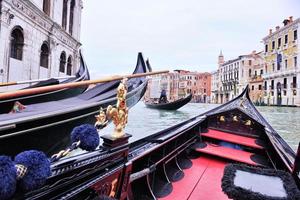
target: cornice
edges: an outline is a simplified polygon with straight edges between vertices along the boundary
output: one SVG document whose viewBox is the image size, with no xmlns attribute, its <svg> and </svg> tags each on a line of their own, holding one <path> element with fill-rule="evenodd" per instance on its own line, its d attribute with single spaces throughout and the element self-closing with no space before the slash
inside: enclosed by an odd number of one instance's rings
<svg viewBox="0 0 300 200">
<path fill-rule="evenodd" d="M 296 27 L 300 22 L 300 18 L 299 18 L 295 20 L 291 23 L 287 25 L 282 27 L 278 30 L 274 32 L 271 34 L 270 34 L 262 39 L 264 42 L 269 39 L 275 36 L 276 35 L 280 34 L 282 32 L 286 31 L 287 29 L 291 29 L 290 28 L 295 26 L 296 29 Z"/>
</svg>

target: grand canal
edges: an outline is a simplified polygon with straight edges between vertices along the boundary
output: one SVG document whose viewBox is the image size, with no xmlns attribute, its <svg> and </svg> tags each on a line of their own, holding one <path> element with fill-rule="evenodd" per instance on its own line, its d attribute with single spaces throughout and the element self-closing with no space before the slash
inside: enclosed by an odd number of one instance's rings
<svg viewBox="0 0 300 200">
<path fill-rule="evenodd" d="M 130 140 L 131 142 L 139 139 L 156 132 L 200 114 L 204 112 L 217 106 L 218 105 L 212 104 L 202 104 L 190 103 L 180 109 L 176 111 L 168 111 L 158 110 L 146 108 L 142 101 L 140 102 L 132 108 L 129 112 L 129 119 L 128 124 L 126 128 L 126 132 L 132 134 L 133 136 Z M 300 108 L 282 107 L 258 107 L 258 109 L 262 114 L 269 122 L 273 127 L 287 142 L 292 148 L 296 151 L 298 144 L 300 140 Z M 104 134 L 112 131 L 112 124 L 107 129 L 102 130 L 102 134 Z"/>
</svg>

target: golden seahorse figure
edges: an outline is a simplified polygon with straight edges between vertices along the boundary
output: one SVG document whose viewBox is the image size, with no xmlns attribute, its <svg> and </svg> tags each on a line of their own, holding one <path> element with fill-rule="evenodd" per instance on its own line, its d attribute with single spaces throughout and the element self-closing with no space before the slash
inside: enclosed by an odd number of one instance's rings
<svg viewBox="0 0 300 200">
<path fill-rule="evenodd" d="M 100 113 L 96 117 L 97 121 L 95 125 L 97 128 L 101 128 L 106 126 L 107 122 L 107 120 L 112 120 L 115 126 L 114 131 L 111 136 L 115 138 L 120 138 L 124 136 L 125 134 L 124 129 L 128 121 L 128 108 L 126 104 L 127 86 L 126 87 L 127 79 L 123 79 L 119 85 L 117 89 L 117 103 L 116 107 L 109 105 L 106 110 L 106 114 L 101 107 L 100 109 Z"/>
</svg>

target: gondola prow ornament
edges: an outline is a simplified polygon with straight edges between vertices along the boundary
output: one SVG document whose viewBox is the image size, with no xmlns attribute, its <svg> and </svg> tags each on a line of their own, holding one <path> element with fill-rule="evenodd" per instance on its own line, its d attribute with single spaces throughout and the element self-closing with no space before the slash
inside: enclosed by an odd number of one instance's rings
<svg viewBox="0 0 300 200">
<path fill-rule="evenodd" d="M 117 103 L 116 107 L 109 105 L 107 108 L 105 113 L 102 107 L 101 107 L 98 115 L 94 116 L 96 117 L 96 121 L 95 126 L 98 130 L 102 129 L 107 126 L 108 122 L 108 120 L 112 120 L 115 126 L 114 132 L 112 133 L 112 137 L 115 138 L 120 138 L 124 136 L 125 135 L 124 130 L 124 129 L 128 121 L 128 108 L 126 104 L 127 86 L 126 87 L 127 79 L 123 79 L 119 85 L 117 89 Z"/>
<path fill-rule="evenodd" d="M 114 131 L 112 134 L 112 137 L 115 138 L 120 138 L 124 136 L 125 134 L 124 129 L 128 121 L 128 108 L 126 104 L 127 86 L 126 87 L 127 79 L 123 79 L 117 89 L 117 103 L 116 107 L 111 106 L 111 105 L 107 107 L 107 111 L 106 112 L 108 120 L 112 120 L 115 126 Z"/>
</svg>

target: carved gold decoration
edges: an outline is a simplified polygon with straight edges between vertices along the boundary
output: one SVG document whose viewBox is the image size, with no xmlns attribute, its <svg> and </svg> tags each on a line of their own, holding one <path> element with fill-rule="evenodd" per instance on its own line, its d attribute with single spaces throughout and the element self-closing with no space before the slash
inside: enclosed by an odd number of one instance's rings
<svg viewBox="0 0 300 200">
<path fill-rule="evenodd" d="M 251 120 L 247 120 L 245 124 L 247 126 L 251 126 L 252 123 Z"/>
<path fill-rule="evenodd" d="M 221 122 L 225 122 L 225 117 L 224 116 L 220 116 L 220 120 Z"/>
<path fill-rule="evenodd" d="M 115 197 L 117 187 L 118 179 L 117 178 L 113 180 L 111 184 L 111 190 L 109 196 L 110 197 Z"/>
<path fill-rule="evenodd" d="M 106 115 L 106 114 L 101 106 L 100 109 L 99 114 L 95 116 L 96 120 L 95 126 L 98 130 L 103 128 L 107 126 L 108 122 Z"/>
<path fill-rule="evenodd" d="M 112 137 L 116 138 L 120 138 L 124 136 L 125 135 L 124 130 L 125 127 L 128 121 L 128 109 L 126 103 L 127 88 L 126 85 L 127 79 L 123 79 L 117 89 L 117 103 L 116 107 L 111 106 L 111 105 L 107 107 L 106 114 L 108 120 L 112 120 L 115 126 L 114 133 L 113 131 Z"/>
<path fill-rule="evenodd" d="M 233 120 L 234 122 L 238 122 L 238 117 L 237 116 L 233 116 Z"/>
</svg>

